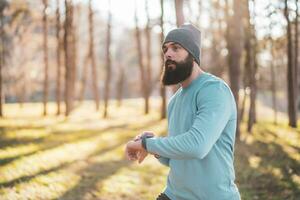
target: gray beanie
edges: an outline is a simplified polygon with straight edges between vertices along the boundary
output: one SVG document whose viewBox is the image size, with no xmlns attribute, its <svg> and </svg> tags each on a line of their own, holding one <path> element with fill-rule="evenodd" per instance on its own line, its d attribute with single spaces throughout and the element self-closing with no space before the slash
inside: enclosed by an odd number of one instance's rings
<svg viewBox="0 0 300 200">
<path fill-rule="evenodd" d="M 200 30 L 193 25 L 191 24 L 183 24 L 183 25 L 169 32 L 166 37 L 163 43 L 164 44 L 168 42 L 175 42 L 179 44 L 184 48 L 193 56 L 196 61 L 197 64 L 200 65 L 200 44 L 201 34 Z"/>
</svg>

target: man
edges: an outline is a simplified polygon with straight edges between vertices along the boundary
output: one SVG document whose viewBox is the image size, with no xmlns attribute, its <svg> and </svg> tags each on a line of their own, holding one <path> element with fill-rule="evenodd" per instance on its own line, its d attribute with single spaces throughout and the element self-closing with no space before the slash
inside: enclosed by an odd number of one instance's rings
<svg viewBox="0 0 300 200">
<path fill-rule="evenodd" d="M 171 99 L 168 105 L 168 136 L 155 138 L 153 133 L 145 133 L 139 136 L 134 140 L 127 143 L 126 152 L 128 159 L 142 162 L 148 153 L 154 154 L 160 162 L 170 168 L 166 188 L 163 193 L 158 196 L 157 200 L 169 199 L 174 200 L 240 200 L 239 192 L 234 182 L 235 178 L 235 173 L 233 165 L 234 157 L 234 148 L 237 118 L 236 104 L 234 98 L 230 89 L 224 81 L 210 74 L 205 72 L 199 67 L 200 63 L 200 32 L 197 28 L 190 24 L 186 24 L 169 32 L 164 41 L 162 46 L 165 62 L 164 69 L 161 80 L 164 85 L 180 84 L 181 86 Z"/>
</svg>

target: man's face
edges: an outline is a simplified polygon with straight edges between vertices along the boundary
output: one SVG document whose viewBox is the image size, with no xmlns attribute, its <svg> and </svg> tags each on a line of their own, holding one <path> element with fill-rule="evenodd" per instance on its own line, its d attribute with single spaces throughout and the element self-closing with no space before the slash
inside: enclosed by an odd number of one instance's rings
<svg viewBox="0 0 300 200">
<path fill-rule="evenodd" d="M 161 77 L 161 81 L 163 85 L 172 85 L 177 84 L 183 81 L 189 77 L 191 75 L 193 66 L 193 57 L 180 45 L 176 43 L 172 42 L 168 42 L 163 45 L 164 62 L 165 60 L 163 71 Z"/>
</svg>

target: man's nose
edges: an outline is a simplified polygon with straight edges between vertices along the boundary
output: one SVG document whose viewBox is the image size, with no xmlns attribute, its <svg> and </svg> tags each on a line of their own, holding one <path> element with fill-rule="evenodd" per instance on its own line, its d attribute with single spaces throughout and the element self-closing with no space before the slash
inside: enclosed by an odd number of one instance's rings
<svg viewBox="0 0 300 200">
<path fill-rule="evenodd" d="M 167 61 L 168 59 L 172 60 L 172 53 L 169 49 L 165 52 L 164 56 Z"/>
</svg>

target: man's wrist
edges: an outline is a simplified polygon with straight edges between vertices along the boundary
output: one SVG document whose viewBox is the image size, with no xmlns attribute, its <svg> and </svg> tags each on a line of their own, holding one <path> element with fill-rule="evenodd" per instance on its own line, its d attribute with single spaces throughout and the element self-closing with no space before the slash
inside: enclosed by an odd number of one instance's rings
<svg viewBox="0 0 300 200">
<path fill-rule="evenodd" d="M 154 136 L 148 135 L 143 135 L 141 138 L 141 144 L 143 148 L 147 151 L 147 147 L 146 142 L 147 138 L 151 138 Z"/>
</svg>

